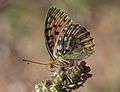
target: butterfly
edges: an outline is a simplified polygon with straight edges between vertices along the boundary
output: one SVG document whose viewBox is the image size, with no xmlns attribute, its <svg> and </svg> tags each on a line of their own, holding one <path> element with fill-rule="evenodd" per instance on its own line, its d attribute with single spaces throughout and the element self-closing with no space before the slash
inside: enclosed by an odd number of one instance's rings
<svg viewBox="0 0 120 92">
<path fill-rule="evenodd" d="M 70 17 L 68 17 L 66 13 L 61 10 L 54 7 L 51 7 L 48 11 L 45 21 L 45 32 L 44 30 L 45 38 L 45 42 L 48 52 L 52 59 L 54 63 L 63 62 L 70 62 L 72 60 L 82 60 L 88 57 L 96 51 L 94 49 L 95 45 L 93 38 L 90 33 L 85 27 L 80 25 L 81 24 L 74 23 Z"/>
</svg>

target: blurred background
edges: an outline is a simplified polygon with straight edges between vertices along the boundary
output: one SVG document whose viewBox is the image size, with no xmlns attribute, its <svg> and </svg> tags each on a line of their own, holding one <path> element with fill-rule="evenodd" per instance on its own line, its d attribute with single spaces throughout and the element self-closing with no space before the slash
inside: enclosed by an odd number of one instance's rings
<svg viewBox="0 0 120 92">
<path fill-rule="evenodd" d="M 92 78 L 88 79 L 84 86 L 74 91 L 75 92 L 120 92 L 120 36 L 120 0 L 0 0 L 0 92 L 32 92 L 34 84 L 46 79 L 50 77 L 51 73 L 47 70 L 45 66 L 38 65 L 34 64 L 26 64 L 19 61 L 23 58 L 30 60 L 34 60 L 43 63 L 47 63 L 50 61 L 50 57 L 48 53 L 45 45 L 44 34 L 44 23 L 46 14 L 49 7 L 54 6 L 61 9 L 66 12 L 67 15 L 73 19 L 74 22 L 79 23 L 89 29 L 95 40 L 96 46 L 96 52 L 86 60 L 87 64 L 91 67 L 92 71 L 90 72 L 93 74 Z"/>
</svg>

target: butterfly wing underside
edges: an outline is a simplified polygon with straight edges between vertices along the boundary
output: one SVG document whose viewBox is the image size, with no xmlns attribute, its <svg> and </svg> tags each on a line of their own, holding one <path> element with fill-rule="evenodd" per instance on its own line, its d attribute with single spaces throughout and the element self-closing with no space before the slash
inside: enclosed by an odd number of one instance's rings
<svg viewBox="0 0 120 92">
<path fill-rule="evenodd" d="M 46 46 L 49 53 L 52 59 L 55 60 L 56 58 L 55 56 L 54 58 L 53 51 L 54 47 L 59 34 L 60 34 L 61 30 L 67 25 L 69 25 L 73 22 L 72 21 L 64 12 L 59 9 L 55 8 L 53 8 L 53 7 L 49 9 L 46 17 L 45 26 L 45 32 Z"/>
<path fill-rule="evenodd" d="M 72 24 L 70 25 L 65 27 L 59 35 L 59 36 L 55 45 L 54 50 L 54 56 L 57 57 L 61 57 L 66 60 L 76 59 L 77 60 L 81 60 L 88 57 L 89 56 L 94 52 L 94 42 L 92 36 L 91 36 L 89 31 L 86 30 L 86 28 L 81 26 L 82 25 L 76 24 Z"/>
</svg>

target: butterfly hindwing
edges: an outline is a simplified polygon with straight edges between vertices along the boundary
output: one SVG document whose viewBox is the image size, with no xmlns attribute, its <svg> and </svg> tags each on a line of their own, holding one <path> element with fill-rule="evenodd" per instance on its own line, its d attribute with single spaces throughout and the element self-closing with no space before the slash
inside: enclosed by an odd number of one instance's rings
<svg viewBox="0 0 120 92">
<path fill-rule="evenodd" d="M 78 24 L 72 24 L 70 25 L 63 29 L 64 30 L 60 33 L 57 41 L 54 48 L 54 56 L 58 57 L 62 57 L 64 59 L 69 60 L 74 59 L 81 60 L 87 57 L 93 53 L 94 51 L 94 44 L 92 36 L 91 37 L 90 32 L 88 32 L 85 28 Z"/>
<path fill-rule="evenodd" d="M 59 9 L 55 8 L 54 9 L 53 7 L 49 9 L 46 17 L 45 26 L 45 33 L 46 43 L 47 49 L 52 59 L 54 60 L 55 58 L 53 55 L 53 51 L 56 41 L 58 37 L 58 36 L 63 28 L 67 25 L 69 25 L 73 22 L 72 21 L 64 12 Z"/>
</svg>

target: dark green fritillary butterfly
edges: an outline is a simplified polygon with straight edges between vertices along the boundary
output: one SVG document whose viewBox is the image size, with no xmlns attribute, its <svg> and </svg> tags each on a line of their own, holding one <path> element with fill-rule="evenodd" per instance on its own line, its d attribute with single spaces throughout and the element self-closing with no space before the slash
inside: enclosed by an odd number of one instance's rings
<svg viewBox="0 0 120 92">
<path fill-rule="evenodd" d="M 73 22 L 62 10 L 53 7 L 48 10 L 48 11 L 45 22 L 45 32 L 46 46 L 49 53 L 51 57 L 56 64 L 58 60 L 60 62 L 68 61 L 68 62 L 72 60 L 82 60 L 86 58 L 92 54 L 94 53 L 94 49 L 95 45 L 92 37 L 89 31 L 84 27 L 79 24 Z"/>
</svg>

